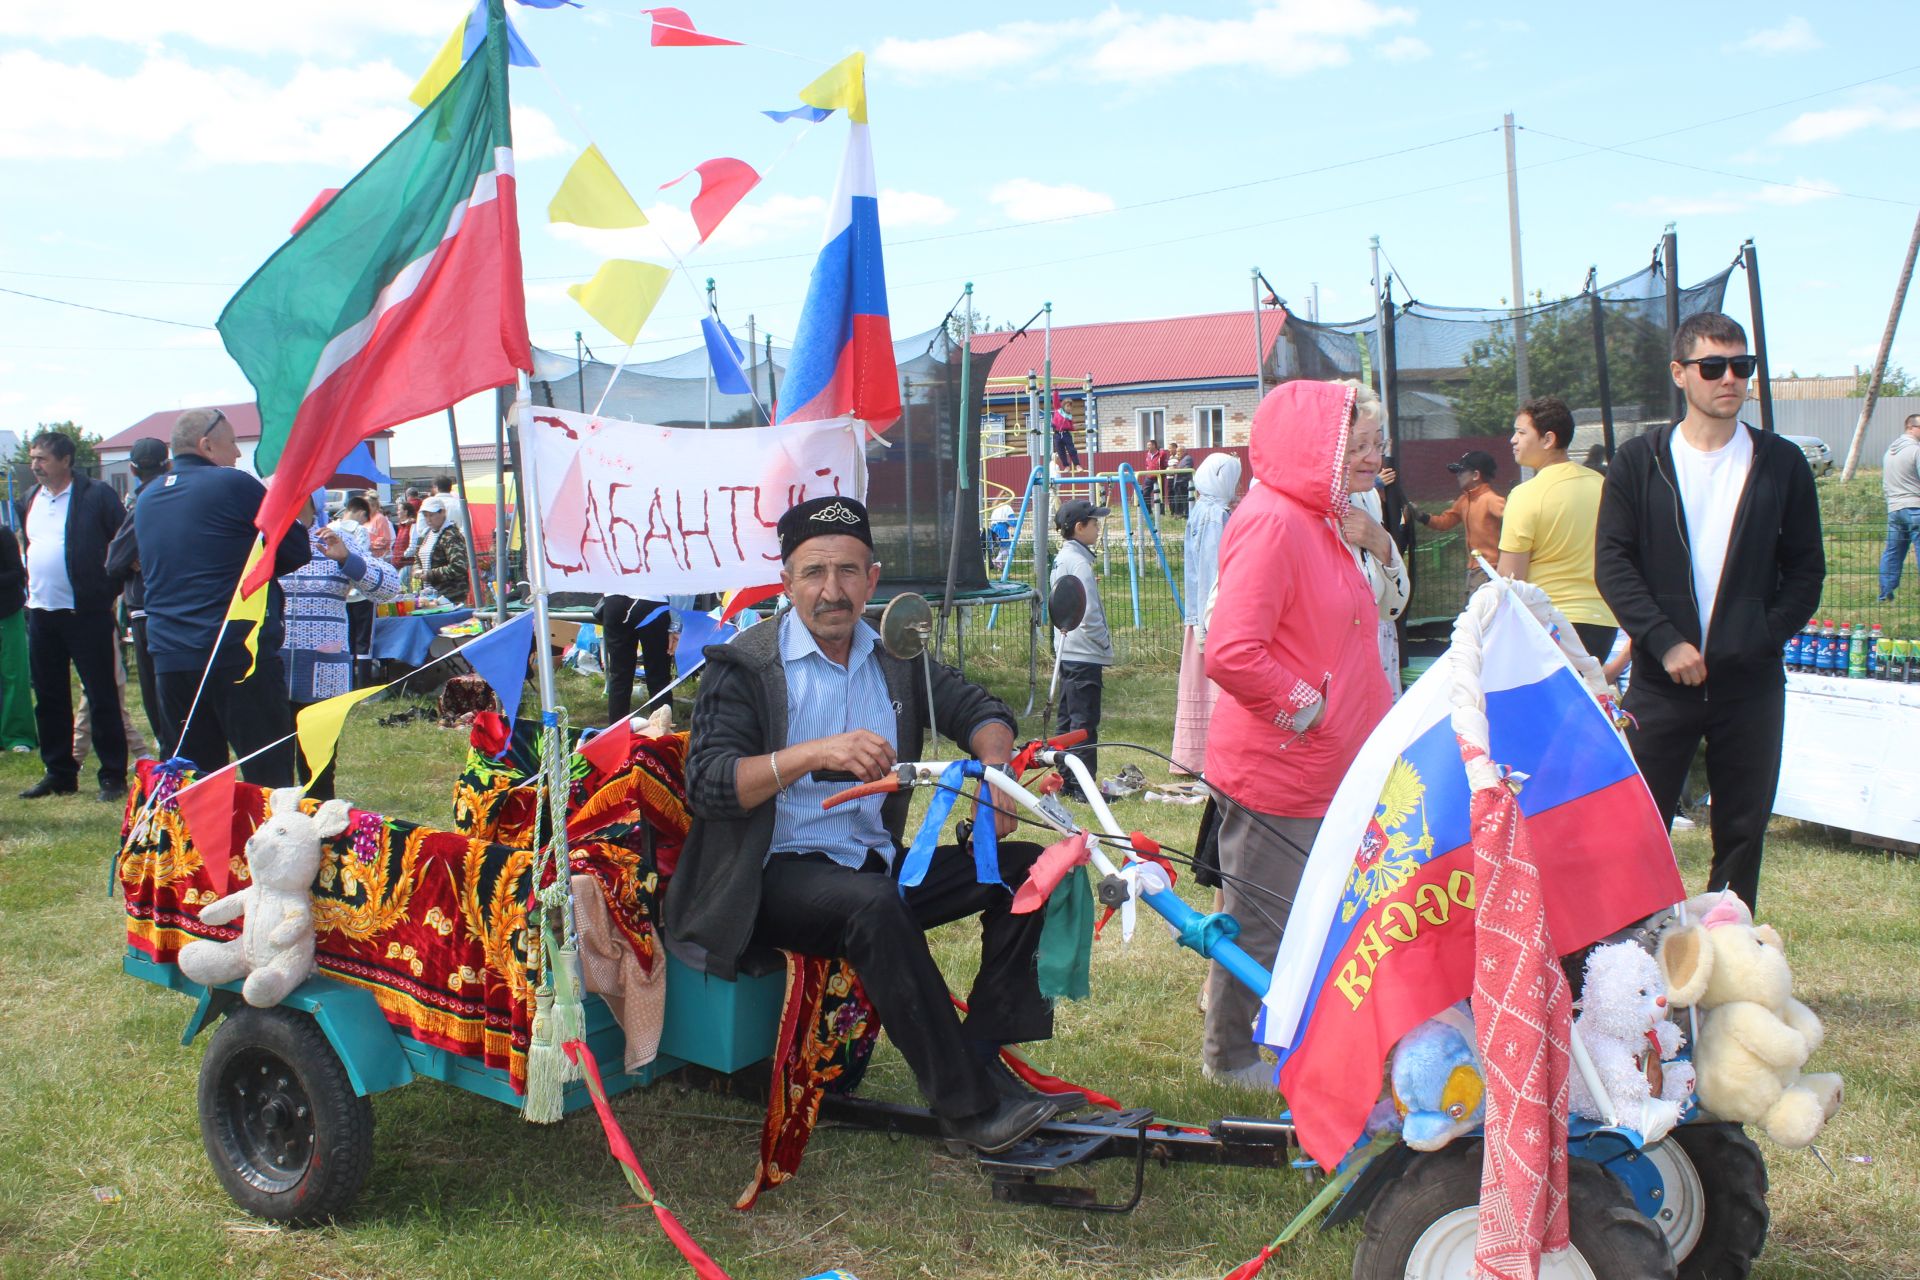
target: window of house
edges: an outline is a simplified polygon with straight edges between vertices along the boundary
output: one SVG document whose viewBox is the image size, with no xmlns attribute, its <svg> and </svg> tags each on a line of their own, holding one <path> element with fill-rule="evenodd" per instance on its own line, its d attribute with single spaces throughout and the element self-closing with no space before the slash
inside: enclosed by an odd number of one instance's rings
<svg viewBox="0 0 1920 1280">
<path fill-rule="evenodd" d="M 1158 448 L 1163 444 L 1165 437 L 1165 424 L 1166 412 L 1164 408 L 1136 409 L 1136 423 L 1140 449 Z"/>
<path fill-rule="evenodd" d="M 1199 447 L 1223 447 L 1225 443 L 1225 406 L 1196 406 L 1195 411 L 1196 435 L 1195 444 Z"/>
</svg>

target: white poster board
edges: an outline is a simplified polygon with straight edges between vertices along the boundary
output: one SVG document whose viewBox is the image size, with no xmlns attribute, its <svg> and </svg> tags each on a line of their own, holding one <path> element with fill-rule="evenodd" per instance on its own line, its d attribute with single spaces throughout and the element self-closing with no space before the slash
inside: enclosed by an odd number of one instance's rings
<svg viewBox="0 0 1920 1280">
<path fill-rule="evenodd" d="M 1920 733 L 1920 685 L 1789 673 L 1780 779 L 1773 812 L 1884 838 L 1920 843 Z"/>
</svg>

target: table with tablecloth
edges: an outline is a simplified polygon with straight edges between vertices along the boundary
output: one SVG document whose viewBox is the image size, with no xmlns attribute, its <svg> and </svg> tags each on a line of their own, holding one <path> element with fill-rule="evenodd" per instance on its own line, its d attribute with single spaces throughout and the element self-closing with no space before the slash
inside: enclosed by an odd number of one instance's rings
<svg viewBox="0 0 1920 1280">
<path fill-rule="evenodd" d="M 1892 840 L 1920 844 L 1920 773 L 1914 766 L 1916 745 L 1920 745 L 1920 685 L 1789 672 L 1781 773 L 1773 812 Z"/>
<path fill-rule="evenodd" d="M 418 612 L 403 616 L 375 617 L 369 657 L 398 662 L 416 668 L 424 664 L 431 655 L 433 643 L 442 628 L 459 625 L 473 616 L 473 609 L 458 607 L 440 611 Z"/>
</svg>

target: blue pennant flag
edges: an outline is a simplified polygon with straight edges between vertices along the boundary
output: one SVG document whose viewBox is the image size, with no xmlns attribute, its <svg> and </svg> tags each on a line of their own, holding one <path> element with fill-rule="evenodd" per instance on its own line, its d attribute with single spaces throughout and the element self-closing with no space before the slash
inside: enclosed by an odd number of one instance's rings
<svg viewBox="0 0 1920 1280">
<path fill-rule="evenodd" d="M 814 124 L 824 120 L 833 113 L 833 109 L 810 106 L 802 106 L 791 110 L 764 110 L 760 113 L 777 123 L 784 123 L 797 118 Z"/>
<path fill-rule="evenodd" d="M 511 720 L 517 714 L 526 678 L 534 634 L 535 615 L 530 611 L 465 645 L 461 653 L 473 670 L 483 678 L 499 698 L 504 715 Z"/>
<path fill-rule="evenodd" d="M 736 340 L 719 320 L 710 316 L 701 321 L 716 387 L 726 395 L 749 395 L 750 389 L 744 371 L 744 355 Z"/>
<path fill-rule="evenodd" d="M 718 622 L 709 614 L 693 610 L 675 610 L 680 622 L 680 638 L 675 650 L 676 665 L 679 675 L 683 678 L 705 662 L 704 650 L 708 645 L 728 643 L 738 631 L 732 624 Z"/>
<path fill-rule="evenodd" d="M 943 769 L 939 787 L 929 802 L 925 817 L 905 857 L 898 882 L 902 893 L 921 884 L 928 871 L 942 831 L 966 778 L 981 778 L 984 766 L 977 759 L 954 760 Z M 976 866 L 976 881 L 981 884 L 1004 884 L 999 869 L 996 826 L 991 812 L 982 814 L 973 826 L 973 853 Z"/>
<path fill-rule="evenodd" d="M 334 469 L 336 475 L 348 476 L 365 481 L 370 485 L 394 483 L 393 477 L 379 468 L 368 442 L 362 441 L 354 446 Z"/>
<path fill-rule="evenodd" d="M 478 0 L 468 21 L 463 41 L 462 62 L 469 60 L 486 37 L 487 0 Z M 506 23 L 508 43 L 508 59 L 511 66 L 539 67 L 540 63 L 523 41 L 509 18 Z"/>
</svg>

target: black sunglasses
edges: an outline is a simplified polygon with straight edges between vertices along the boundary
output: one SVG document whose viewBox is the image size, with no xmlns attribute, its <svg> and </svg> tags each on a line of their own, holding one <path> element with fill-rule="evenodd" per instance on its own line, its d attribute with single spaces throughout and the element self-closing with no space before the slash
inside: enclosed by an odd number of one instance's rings
<svg viewBox="0 0 1920 1280">
<path fill-rule="evenodd" d="M 222 411 L 216 409 L 214 416 L 203 431 L 200 439 L 205 440 L 210 436 L 212 431 L 218 427 L 221 423 L 227 421 Z"/>
<path fill-rule="evenodd" d="M 1736 378 L 1746 379 L 1752 376 L 1757 366 L 1757 357 L 1750 354 L 1730 357 L 1715 356 L 1679 361 L 1683 365 L 1695 365 L 1703 379 L 1709 382 L 1717 382 L 1724 378 L 1730 367 Z"/>
</svg>

